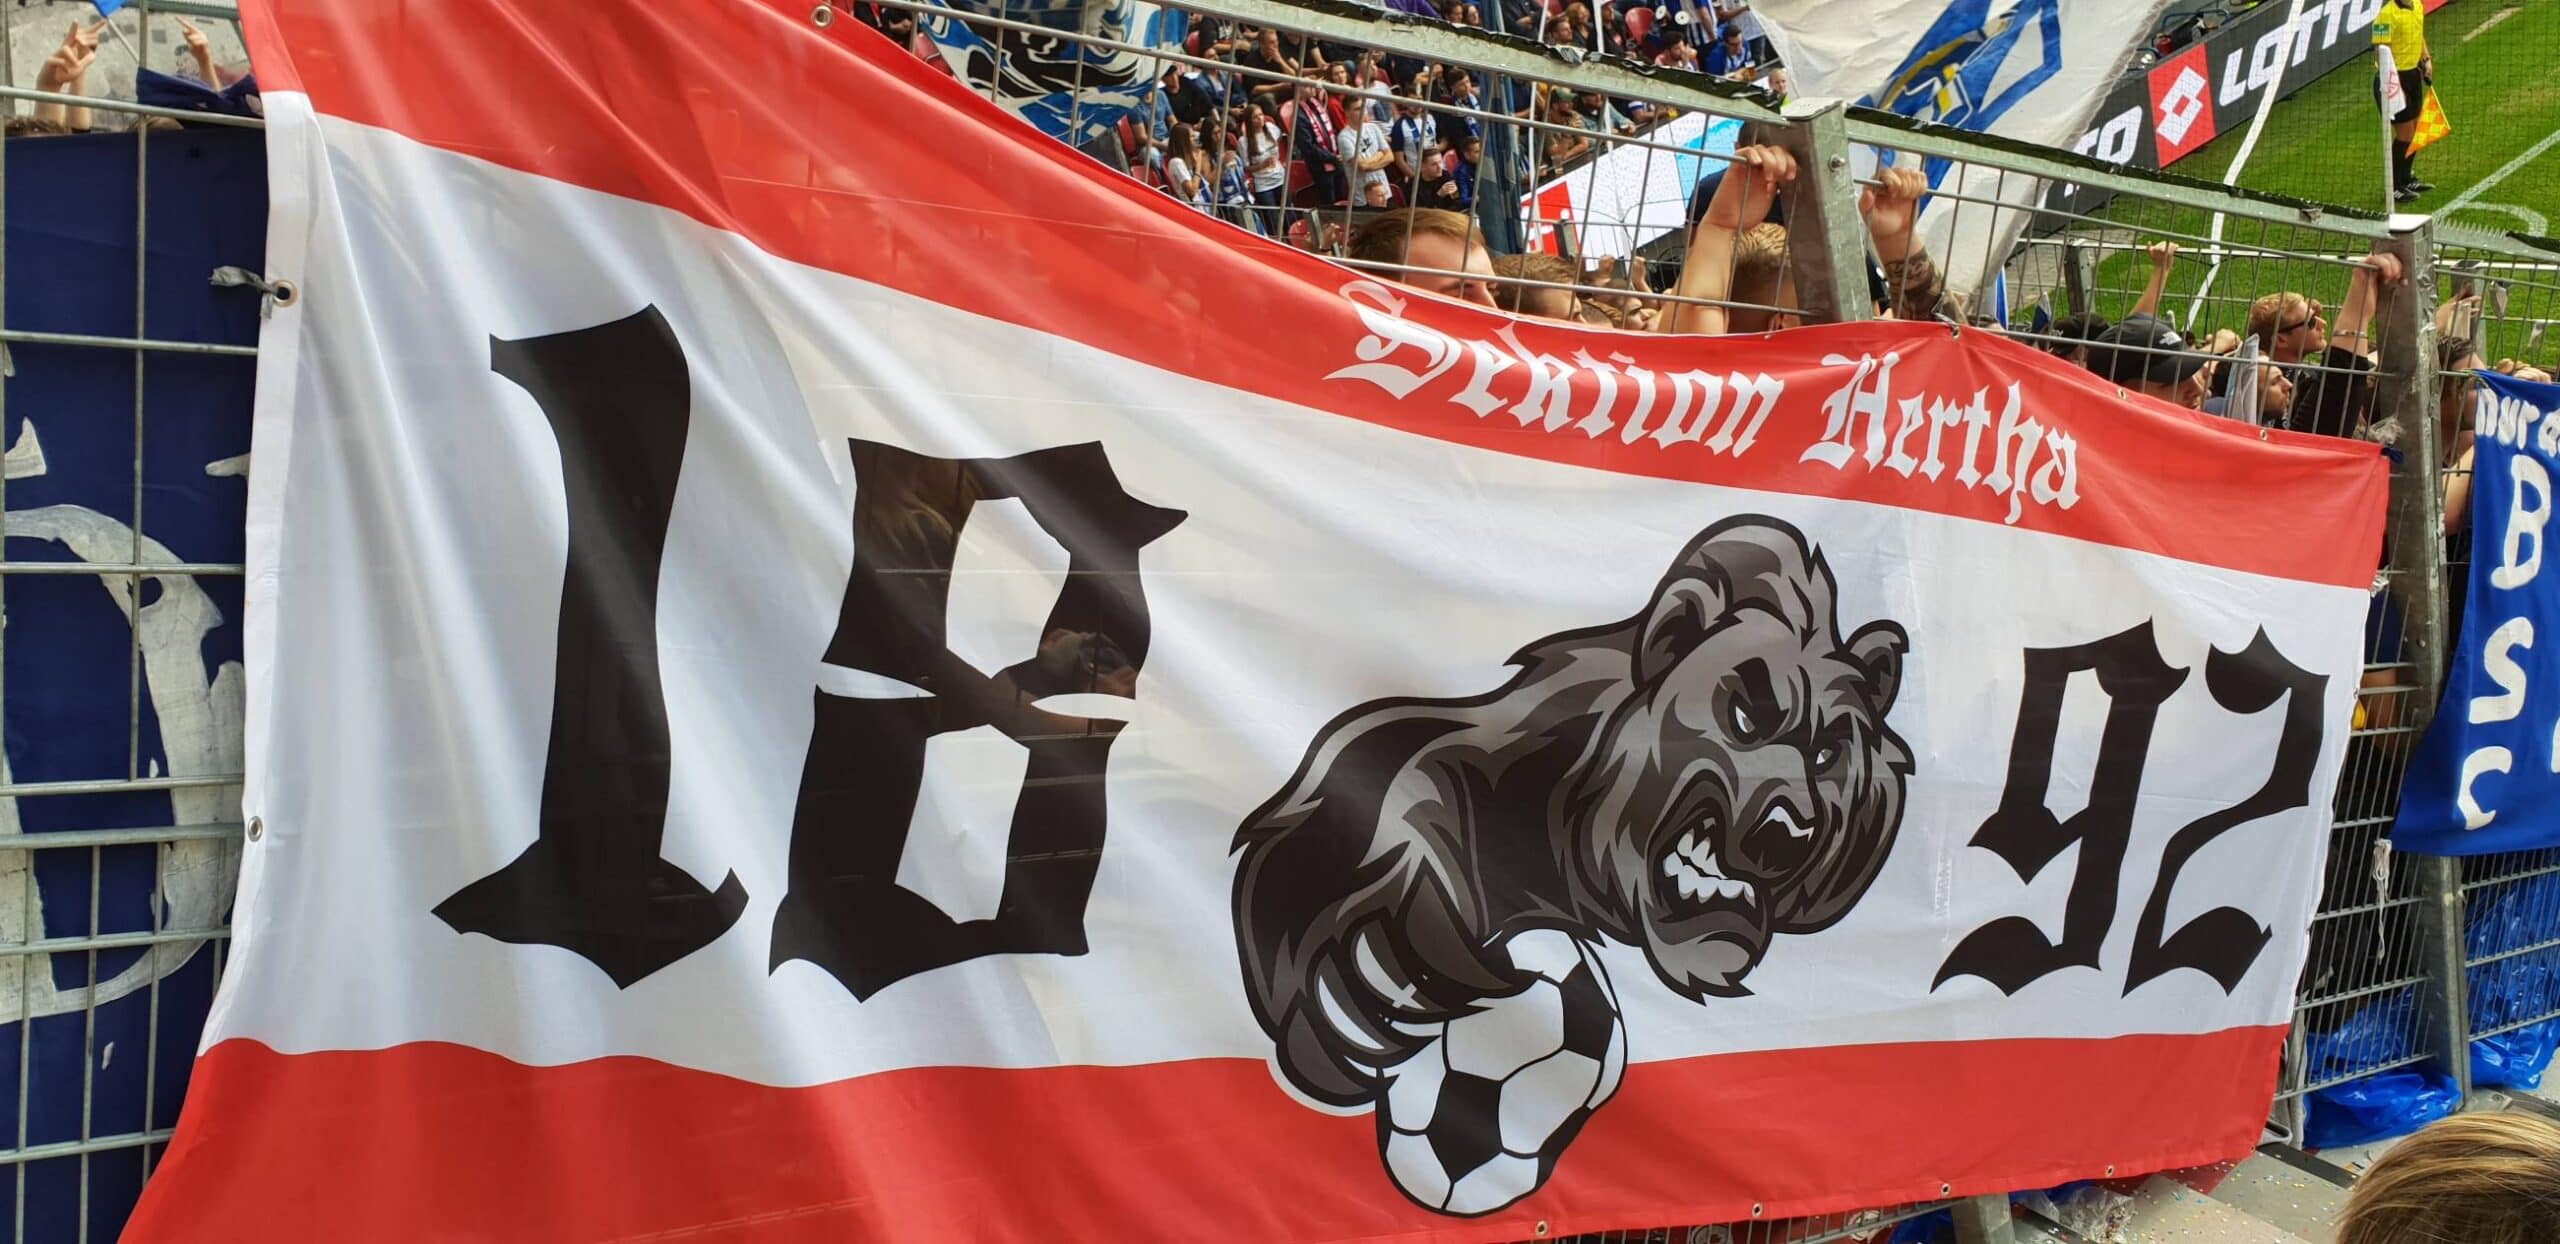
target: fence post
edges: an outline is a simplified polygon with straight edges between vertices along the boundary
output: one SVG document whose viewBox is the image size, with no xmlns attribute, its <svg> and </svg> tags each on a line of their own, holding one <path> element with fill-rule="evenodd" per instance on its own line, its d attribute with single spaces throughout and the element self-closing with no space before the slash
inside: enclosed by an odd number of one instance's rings
<svg viewBox="0 0 2560 1244">
<path fill-rule="evenodd" d="M 1958 1244 L 2015 1244 L 2017 1237 L 2010 1199 L 2005 1193 L 1971 1197 L 1957 1202 L 1950 1206 L 1955 1223 Z"/>
<path fill-rule="evenodd" d="M 2392 587 L 2403 609 L 2406 650 L 2413 687 L 2401 704 L 2400 721 L 2421 733 L 2437 709 L 2448 665 L 2449 626 L 2444 542 L 2440 391 L 2437 372 L 2435 222 L 2431 217 L 2394 216 L 2385 250 L 2402 260 L 2404 281 L 2383 293 L 2377 316 L 2380 326 L 2376 417 L 2397 417 L 2401 426 L 2392 490 L 2391 539 Z M 2421 1041 L 2437 1071 L 2450 1078 L 2466 1101 L 2471 1091 L 2464 961 L 2464 909 L 2459 861 L 2446 856 L 2409 856 L 2419 897 Z"/>
<path fill-rule="evenodd" d="M 2065 286 L 2067 314 L 2082 315 L 2093 311 L 2097 256 L 2092 248 L 2076 240 L 2066 241 L 2062 276 Z"/>
<path fill-rule="evenodd" d="M 1791 100 L 1783 110 L 1788 123 L 1781 140 L 1798 162 L 1797 191 L 1788 195 L 1789 262 L 1794 266 L 1797 295 L 1808 322 L 1831 323 L 1872 319 L 1872 302 L 1867 279 L 1866 225 L 1858 210 L 1859 190 L 1852 167 L 1846 124 L 1847 102 L 1836 99 Z"/>
</svg>

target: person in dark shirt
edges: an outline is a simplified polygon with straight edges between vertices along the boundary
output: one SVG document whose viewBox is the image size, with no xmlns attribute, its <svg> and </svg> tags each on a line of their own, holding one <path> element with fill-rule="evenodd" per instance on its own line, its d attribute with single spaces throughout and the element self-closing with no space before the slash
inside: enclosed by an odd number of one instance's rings
<svg viewBox="0 0 2560 1244">
<path fill-rule="evenodd" d="M 2348 295 L 2332 328 L 2319 303 L 2292 292 L 2267 295 L 2253 303 L 2248 316 L 2249 334 L 2258 340 L 2263 355 L 2291 371 L 2297 389 L 2287 427 L 2337 437 L 2354 436 L 2372 416 L 2374 389 L 2370 324 L 2383 289 L 2399 284 L 2403 270 L 2397 256 L 2375 253 L 2358 264 Z"/>
<path fill-rule="evenodd" d="M 1471 205 L 1470 187 L 1461 187 L 1458 179 L 1448 168 L 1449 158 L 1442 149 L 1434 148 L 1425 152 L 1419 167 L 1419 180 L 1415 183 L 1413 205 L 1463 211 Z"/>
<path fill-rule="evenodd" d="M 1449 174 L 1458 187 L 1458 200 L 1461 208 L 1470 208 L 1475 204 L 1478 169 L 1482 157 L 1480 137 L 1471 133 L 1462 138 L 1454 149 L 1454 158 L 1447 161 Z"/>
<path fill-rule="evenodd" d="M 1341 127 L 1344 120 L 1320 86 L 1312 81 L 1299 83 L 1292 111 L 1291 131 L 1293 154 L 1306 166 L 1312 182 L 1310 189 L 1316 203 L 1337 206 L 1348 199 L 1351 184 L 1338 154 Z"/>
<path fill-rule="evenodd" d="M 1286 79 L 1301 76 L 1302 66 L 1282 50 L 1279 33 L 1275 29 L 1265 28 L 1257 33 L 1252 43 L 1237 54 L 1236 63 L 1242 68 L 1259 72 L 1246 77 L 1248 95 L 1256 99 L 1267 101 L 1274 107 L 1289 98 L 1294 85 Z M 1261 74 L 1280 75 L 1283 80 L 1274 80 Z"/>
<path fill-rule="evenodd" d="M 1162 84 L 1173 116 L 1183 124 L 1197 126 L 1217 113 L 1220 107 L 1219 93 L 1196 67 L 1177 64 L 1169 67 Z"/>
</svg>

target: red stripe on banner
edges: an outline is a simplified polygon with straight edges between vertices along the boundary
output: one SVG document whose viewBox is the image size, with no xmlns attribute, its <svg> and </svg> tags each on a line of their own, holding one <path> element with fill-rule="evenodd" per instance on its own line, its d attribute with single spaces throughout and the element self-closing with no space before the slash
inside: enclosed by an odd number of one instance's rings
<svg viewBox="0 0 2560 1244">
<path fill-rule="evenodd" d="M 1784 1050 L 1636 1064 L 1536 1196 L 1487 1218 L 1451 1221 L 1405 1203 L 1379 1167 L 1370 1117 L 1325 1115 L 1284 1096 L 1263 1063 L 1235 1060 L 1023 1070 L 930 1067 L 799 1089 L 769 1087 L 634 1057 L 535 1068 L 467 1047 L 427 1042 L 378 1051 L 284 1055 L 244 1039 L 222 1043 L 199 1058 L 179 1135 L 124 1238 L 130 1244 L 242 1240 L 849 1240 L 1489 1240 L 1750 1218 L 1755 1204 L 1772 1218 L 2053 1184 L 2110 1168 L 2124 1175 L 2239 1158 L 2255 1145 L 2276 1075 L 2283 1028 L 2241 1028 L 2207 1035 L 1981 1041 Z"/>
<path fill-rule="evenodd" d="M 2253 430 L 2142 399 L 1996 334 L 1894 322 L 1810 329 L 1751 339 L 1619 335 L 1536 321 L 1517 322 L 1515 346 L 1563 359 L 1620 354 L 1655 373 L 1769 374 L 1788 383 L 1750 457 L 1600 433 L 1580 417 L 1615 396 L 1623 432 L 1634 383 L 1578 372 L 1565 417 L 1523 427 L 1528 364 L 1508 366 L 1495 385 L 1505 408 L 1482 415 L 1454 401 L 1475 364 L 1464 351 L 1432 382 L 1405 396 L 1330 374 L 1351 364 L 1368 331 L 1343 296 L 1345 269 L 1212 220 L 1039 134 L 846 15 L 817 29 L 811 0 L 593 0 L 564 23 L 556 6 L 513 0 L 421 0 L 359 5 L 333 0 L 247 0 L 250 47 L 269 90 L 302 88 L 319 111 L 518 170 L 663 206 L 745 238 L 777 256 L 1033 328 L 1203 380 L 1458 443 L 1620 472 L 1866 501 L 1996 522 L 2295 580 L 2368 587 L 2379 555 L 2387 472 L 2374 446 Z M 1893 465 L 1888 449 L 1920 450 L 1929 437 L 1899 439 L 1899 406 L 1853 430 L 1858 452 L 1839 465 L 1799 457 L 1827 426 L 1825 401 L 1854 370 L 1827 357 L 1899 352 L 1896 396 L 1965 399 L 1983 391 L 1996 417 L 2008 382 L 2021 382 L 2025 415 L 2072 437 L 2074 476 L 2041 475 L 2049 496 L 2075 484 L 2070 507 L 2026 501 Z M 1508 317 L 1421 296 L 1404 314 L 1454 337 L 1495 346 Z M 1997 425 L 1981 432 L 1981 474 L 1993 467 Z M 2027 438 L 2028 470 L 2052 457 Z M 1416 367 L 1423 352 L 1406 348 L 1390 357 Z"/>
</svg>

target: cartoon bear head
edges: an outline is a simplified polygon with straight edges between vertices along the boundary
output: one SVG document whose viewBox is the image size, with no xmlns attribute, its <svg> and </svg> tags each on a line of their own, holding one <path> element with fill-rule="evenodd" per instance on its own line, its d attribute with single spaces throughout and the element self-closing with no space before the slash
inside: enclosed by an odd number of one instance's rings
<svg viewBox="0 0 2560 1244">
<path fill-rule="evenodd" d="M 1899 624 L 1878 620 L 1843 636 L 1836 617 L 1835 581 L 1823 558 L 1789 525 L 1757 516 L 1721 522 L 1698 537 L 1677 560 L 1633 629 L 1632 694 L 1618 706 L 1557 811 L 1565 862 L 1585 909 L 1604 912 L 1621 936 L 1644 949 L 1660 978 L 1688 998 L 1746 996 L 1743 980 L 1763 957 L 1774 934 L 1818 932 L 1840 919 L 1866 891 L 1887 858 L 1899 825 L 1913 758 L 1886 720 L 1898 692 L 1908 640 Z"/>
</svg>

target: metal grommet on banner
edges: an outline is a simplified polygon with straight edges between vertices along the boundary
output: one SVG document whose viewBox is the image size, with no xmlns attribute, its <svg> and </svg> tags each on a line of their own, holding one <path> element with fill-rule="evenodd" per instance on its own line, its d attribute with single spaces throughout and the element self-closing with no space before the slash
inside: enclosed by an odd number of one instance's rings
<svg viewBox="0 0 2560 1244">
<path fill-rule="evenodd" d="M 1952 1195 L 1952 1187 L 1951 1183 L 1942 1182 L 1940 1190 L 1940 1196 Z"/>
<path fill-rule="evenodd" d="M 1763 1204 L 1759 1203 L 1755 1203 L 1752 1207 L 1751 1214 L 1752 1218 L 1757 1219 L 1764 1217 L 1765 1208 Z"/>
<path fill-rule="evenodd" d="M 2105 1175 L 2112 1178 L 2116 1173 L 2116 1167 L 2113 1163 L 2105 1166 Z"/>
<path fill-rule="evenodd" d="M 246 835 L 249 841 L 259 841 L 263 836 L 263 822 L 261 817 L 252 817 L 247 827 Z"/>
<path fill-rule="evenodd" d="M 829 3 L 820 3 L 814 8 L 810 19 L 815 26 L 822 28 L 829 27 L 834 19 L 833 6 Z"/>
<path fill-rule="evenodd" d="M 261 318 L 267 317 L 278 307 L 292 305 L 298 298 L 298 288 L 292 281 L 280 279 L 271 280 L 260 274 L 235 265 L 215 268 L 210 277 L 210 284 L 219 287 L 244 287 L 258 289 L 262 293 Z"/>
<path fill-rule="evenodd" d="M 1533 1233 L 1535 1237 L 1544 1238 L 1550 1234 L 1551 1227 L 1549 1222 L 1545 1220 L 1539 1220 L 1534 1224 Z"/>
</svg>

